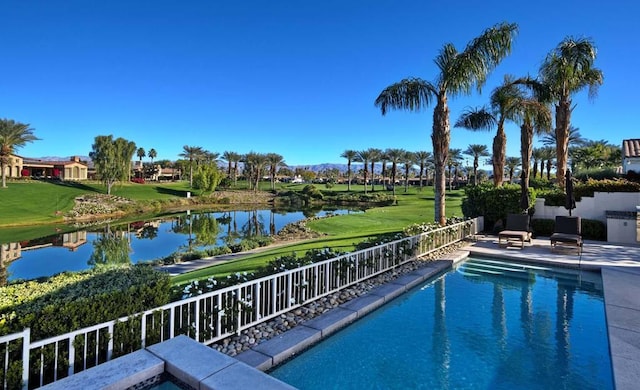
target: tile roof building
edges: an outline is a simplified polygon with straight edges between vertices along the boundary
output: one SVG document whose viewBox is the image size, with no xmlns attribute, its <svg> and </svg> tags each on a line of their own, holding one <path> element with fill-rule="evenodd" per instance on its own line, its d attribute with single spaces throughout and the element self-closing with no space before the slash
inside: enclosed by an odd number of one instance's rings
<svg viewBox="0 0 640 390">
<path fill-rule="evenodd" d="M 622 149 L 622 155 L 623 159 L 622 163 L 623 167 L 623 173 L 625 174 L 629 172 L 629 171 L 633 171 L 640 174 L 640 139 L 629 139 L 623 140 Z"/>
</svg>

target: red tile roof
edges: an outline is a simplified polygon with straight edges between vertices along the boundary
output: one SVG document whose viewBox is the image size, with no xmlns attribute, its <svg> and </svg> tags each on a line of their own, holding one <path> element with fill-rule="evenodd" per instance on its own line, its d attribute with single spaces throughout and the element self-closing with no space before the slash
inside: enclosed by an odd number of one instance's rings
<svg viewBox="0 0 640 390">
<path fill-rule="evenodd" d="M 640 139 L 631 139 L 627 140 L 623 140 L 623 146 L 622 150 L 623 154 L 623 157 L 640 157 Z"/>
</svg>

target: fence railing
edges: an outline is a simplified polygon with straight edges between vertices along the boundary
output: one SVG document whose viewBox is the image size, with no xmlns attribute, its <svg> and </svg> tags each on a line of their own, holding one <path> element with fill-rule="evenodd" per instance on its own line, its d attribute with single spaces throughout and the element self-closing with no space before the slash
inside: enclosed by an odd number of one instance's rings
<svg viewBox="0 0 640 390">
<path fill-rule="evenodd" d="M 175 302 L 137 314 L 85 328 L 43 340 L 31 341 L 29 328 L 20 333 L 0 337 L 0 359 L 3 388 L 12 387 L 11 383 L 17 383 L 26 389 L 36 388 L 147 346 L 184 334 L 204 344 L 210 344 L 327 295 L 387 271 L 406 262 L 452 244 L 478 232 L 478 222 L 476 218 L 406 238 L 350 253 L 309 265 L 253 280 Z"/>
</svg>

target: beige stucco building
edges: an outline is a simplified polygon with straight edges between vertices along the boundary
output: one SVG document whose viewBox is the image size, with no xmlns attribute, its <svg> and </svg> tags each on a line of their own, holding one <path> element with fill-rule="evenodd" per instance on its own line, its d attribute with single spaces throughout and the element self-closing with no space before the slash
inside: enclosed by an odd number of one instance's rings
<svg viewBox="0 0 640 390">
<path fill-rule="evenodd" d="M 58 178 L 62 180 L 86 180 L 88 176 L 88 165 L 80 160 L 80 158 L 76 156 L 71 157 L 68 161 L 52 161 L 36 159 L 32 159 L 16 155 L 10 155 L 9 162 L 5 168 L 6 177 L 13 178 L 27 177 L 48 178 Z"/>
</svg>

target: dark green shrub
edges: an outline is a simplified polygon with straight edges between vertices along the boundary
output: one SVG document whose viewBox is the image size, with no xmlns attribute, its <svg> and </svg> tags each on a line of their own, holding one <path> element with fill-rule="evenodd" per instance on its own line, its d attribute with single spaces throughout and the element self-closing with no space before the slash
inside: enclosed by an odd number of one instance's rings
<svg viewBox="0 0 640 390">
<path fill-rule="evenodd" d="M 31 281 L 22 283 L 16 283 L 0 289 L 0 334 L 14 333 L 30 326 L 32 340 L 38 340 L 57 335 L 163 305 L 169 302 L 169 274 L 155 270 L 151 267 L 139 265 L 113 269 L 61 274 L 50 278 L 44 282 Z"/>
<path fill-rule="evenodd" d="M 583 239 L 606 241 L 606 227 L 604 223 L 598 220 L 582 219 L 581 222 L 581 229 Z M 549 219 L 531 219 L 531 226 L 535 237 L 547 237 L 554 233 L 555 220 Z"/>
<path fill-rule="evenodd" d="M 553 233 L 554 229 L 555 221 L 552 219 L 531 219 L 531 228 L 533 232 L 534 237 L 542 236 L 547 237 Z"/>
<path fill-rule="evenodd" d="M 607 237 L 606 226 L 603 222 L 597 220 L 585 219 L 581 219 L 581 225 L 582 235 L 584 239 L 596 240 L 601 241 L 606 241 Z"/>
<path fill-rule="evenodd" d="M 319 200 L 323 199 L 323 194 L 315 185 L 309 184 L 302 189 L 302 194 L 303 194 L 308 197 L 314 199 L 319 199 Z"/>
<path fill-rule="evenodd" d="M 474 218 L 480 216 L 484 216 L 485 224 L 485 229 L 491 230 L 496 222 L 505 218 L 509 213 L 519 213 L 522 211 L 520 207 L 520 195 L 521 189 L 519 185 L 506 184 L 500 187 L 496 187 L 491 184 L 485 184 L 477 186 L 469 186 L 465 188 L 466 197 L 462 203 L 462 210 L 465 218 Z M 536 194 L 535 190 L 530 187 L 529 192 L 530 208 L 535 204 Z"/>
<path fill-rule="evenodd" d="M 581 170 L 574 173 L 573 177 L 585 183 L 589 179 L 598 181 L 605 180 L 611 180 L 618 179 L 622 176 L 617 173 L 614 169 L 608 168 L 606 169 L 599 169 Z"/>
</svg>

